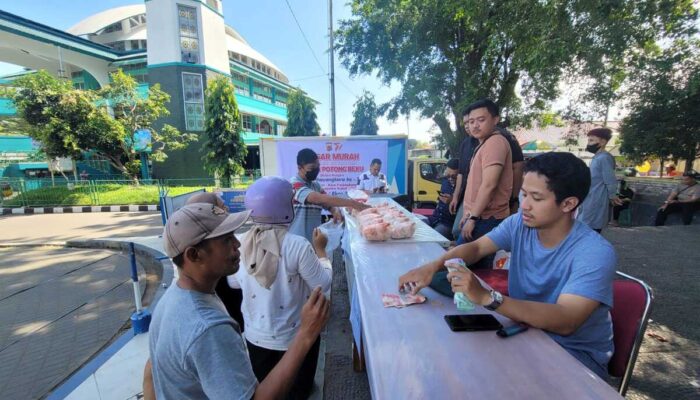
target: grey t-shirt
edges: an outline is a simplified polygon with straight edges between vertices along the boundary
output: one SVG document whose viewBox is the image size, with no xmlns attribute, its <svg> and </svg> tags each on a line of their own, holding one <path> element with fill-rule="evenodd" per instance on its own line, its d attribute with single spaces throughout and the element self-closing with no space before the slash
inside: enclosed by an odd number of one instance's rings
<svg viewBox="0 0 700 400">
<path fill-rule="evenodd" d="M 209 294 L 182 289 L 175 282 L 165 293 L 155 308 L 150 331 L 149 344 L 155 390 L 157 399 L 250 399 L 254 394 L 257 384 L 238 325 L 229 317 L 221 300 L 214 294 Z"/>
<path fill-rule="evenodd" d="M 295 213 L 294 219 L 290 227 L 289 232 L 304 237 L 312 243 L 313 237 L 313 230 L 322 224 L 322 207 L 318 205 L 308 203 L 307 198 L 312 192 L 325 193 L 320 185 L 317 181 L 309 182 L 303 180 L 297 176 L 293 176 L 290 180 L 294 190 L 293 205 Z"/>
<path fill-rule="evenodd" d="M 615 161 L 612 155 L 605 150 L 594 155 L 590 165 L 591 183 L 589 193 L 581 205 L 577 217 L 577 219 L 585 223 L 592 229 L 602 229 L 607 225 L 609 217 L 609 200 L 616 196 L 617 188 L 617 182 L 614 171 L 615 169 Z"/>
</svg>

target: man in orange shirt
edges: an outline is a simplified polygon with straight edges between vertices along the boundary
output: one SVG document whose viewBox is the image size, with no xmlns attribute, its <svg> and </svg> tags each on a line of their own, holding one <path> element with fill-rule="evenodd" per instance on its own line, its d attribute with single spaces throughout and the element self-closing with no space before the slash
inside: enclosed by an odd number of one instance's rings
<svg viewBox="0 0 700 400">
<path fill-rule="evenodd" d="M 470 134 L 479 141 L 471 161 L 470 171 L 463 203 L 464 212 L 461 222 L 462 229 L 457 244 L 471 242 L 483 236 L 495 228 L 502 221 L 510 215 L 509 206 L 513 184 L 512 154 L 508 140 L 497 132 L 496 125 L 499 121 L 499 108 L 492 100 L 484 99 L 471 104 L 465 111 L 463 115 L 463 121 Z M 485 268 L 490 268 L 494 256 L 490 256 L 472 265 L 472 269 Z"/>
</svg>

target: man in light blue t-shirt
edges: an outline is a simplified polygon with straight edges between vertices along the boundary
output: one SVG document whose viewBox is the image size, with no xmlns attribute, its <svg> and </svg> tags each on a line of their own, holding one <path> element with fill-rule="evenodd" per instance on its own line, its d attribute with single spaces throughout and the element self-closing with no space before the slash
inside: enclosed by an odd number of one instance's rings
<svg viewBox="0 0 700 400">
<path fill-rule="evenodd" d="M 416 285 L 415 291 L 430 284 L 433 274 L 443 268 L 445 260 L 458 257 L 464 259 L 467 265 L 500 249 L 512 252 L 509 276 L 509 296 L 485 289 L 471 272 L 447 274 L 454 292 L 462 292 L 472 301 L 507 317 L 544 330 L 568 352 L 601 377 L 607 377 L 607 364 L 613 353 L 613 336 L 610 310 L 613 305 L 612 282 L 615 274 L 616 254 L 610 243 L 583 223 L 574 219 L 572 214 L 587 195 L 591 177 L 587 166 L 570 153 L 547 153 L 526 162 L 520 212 L 504 220 L 495 230 L 474 242 L 458 246 L 444 254 L 440 259 L 415 269 L 400 277 L 399 282 L 400 288 L 409 282 Z"/>
</svg>

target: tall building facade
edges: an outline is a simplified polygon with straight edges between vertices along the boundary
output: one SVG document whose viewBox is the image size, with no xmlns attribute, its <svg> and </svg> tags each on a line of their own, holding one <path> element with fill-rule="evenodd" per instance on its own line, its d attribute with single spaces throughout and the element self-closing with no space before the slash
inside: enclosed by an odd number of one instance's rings
<svg viewBox="0 0 700 400">
<path fill-rule="evenodd" d="M 109 82 L 109 73 L 121 69 L 139 82 L 139 89 L 145 94 L 150 85 L 159 84 L 171 97 L 168 107 L 171 114 L 158 123 L 168 123 L 183 131 L 198 133 L 205 131 L 204 93 L 208 80 L 218 76 L 228 77 L 235 86 L 236 96 L 243 120 L 244 140 L 249 149 L 248 168 L 257 168 L 257 147 L 260 137 L 283 134 L 287 123 L 286 102 L 291 88 L 287 76 L 267 58 L 256 50 L 233 28 L 224 22 L 222 0 L 147 0 L 142 4 L 113 8 L 86 18 L 64 32 L 0 10 L 0 38 L 17 44 L 8 46 L 0 60 L 14 63 L 26 67 L 25 74 L 41 68 L 71 80 L 77 89 L 95 89 Z M 201 141 L 182 151 L 169 152 L 166 162 L 153 165 L 153 176 L 158 177 L 204 177 L 199 149 Z M 13 112 L 11 103 L 0 101 L 0 114 L 8 115 Z M 11 80 L 18 75 L 0 77 L 0 84 L 11 84 Z M 49 42 L 39 35 L 51 37 Z"/>
</svg>

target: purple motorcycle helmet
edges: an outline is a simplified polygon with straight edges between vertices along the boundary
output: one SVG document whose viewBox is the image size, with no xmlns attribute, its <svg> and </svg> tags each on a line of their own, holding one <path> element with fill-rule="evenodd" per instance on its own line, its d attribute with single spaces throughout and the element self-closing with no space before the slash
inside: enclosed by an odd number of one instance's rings
<svg viewBox="0 0 700 400">
<path fill-rule="evenodd" d="M 294 191 L 290 182 L 280 177 L 272 176 L 267 176 L 259 179 L 250 186 L 246 191 L 244 203 L 247 210 L 251 210 L 251 220 L 256 223 L 269 224 L 288 224 L 292 222 L 294 218 L 294 214 L 293 201 Z"/>
</svg>

